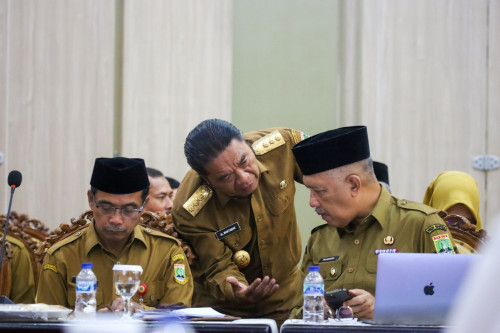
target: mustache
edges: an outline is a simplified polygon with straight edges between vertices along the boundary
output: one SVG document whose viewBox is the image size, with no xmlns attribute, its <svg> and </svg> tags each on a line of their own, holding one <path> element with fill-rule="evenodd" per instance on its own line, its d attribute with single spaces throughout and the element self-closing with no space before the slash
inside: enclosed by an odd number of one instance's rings
<svg viewBox="0 0 500 333">
<path fill-rule="evenodd" d="M 108 226 L 104 227 L 104 230 L 110 232 L 126 232 L 126 229 L 122 227 L 118 226 Z"/>
<path fill-rule="evenodd" d="M 325 215 L 328 213 L 324 210 L 319 208 L 315 208 L 315 212 L 319 215 Z"/>
</svg>

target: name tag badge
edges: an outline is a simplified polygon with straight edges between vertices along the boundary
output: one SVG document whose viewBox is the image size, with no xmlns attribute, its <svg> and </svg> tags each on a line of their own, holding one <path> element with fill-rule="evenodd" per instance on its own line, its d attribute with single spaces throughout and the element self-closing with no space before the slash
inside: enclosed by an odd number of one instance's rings
<svg viewBox="0 0 500 333">
<path fill-rule="evenodd" d="M 219 240 L 221 240 L 227 236 L 237 232 L 241 231 L 241 227 L 240 227 L 238 222 L 236 222 L 216 232 L 215 233 L 216 238 Z"/>
<path fill-rule="evenodd" d="M 321 263 L 324 262 L 337 261 L 339 258 L 339 256 L 333 256 L 329 257 L 322 258 L 318 261 Z"/>
</svg>

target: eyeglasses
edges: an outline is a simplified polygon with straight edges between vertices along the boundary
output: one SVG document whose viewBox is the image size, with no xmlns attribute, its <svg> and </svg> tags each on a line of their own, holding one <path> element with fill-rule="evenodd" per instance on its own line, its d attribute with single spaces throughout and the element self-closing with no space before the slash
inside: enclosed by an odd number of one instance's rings
<svg viewBox="0 0 500 333">
<path fill-rule="evenodd" d="M 145 200 L 140 208 L 117 207 L 115 207 L 109 204 L 104 204 L 98 205 L 94 197 L 94 202 L 97 209 L 98 209 L 99 213 L 105 216 L 112 216 L 115 214 L 116 210 L 119 210 L 121 215 L 126 218 L 134 218 L 138 217 L 141 212 L 143 211 L 145 204 Z"/>
</svg>

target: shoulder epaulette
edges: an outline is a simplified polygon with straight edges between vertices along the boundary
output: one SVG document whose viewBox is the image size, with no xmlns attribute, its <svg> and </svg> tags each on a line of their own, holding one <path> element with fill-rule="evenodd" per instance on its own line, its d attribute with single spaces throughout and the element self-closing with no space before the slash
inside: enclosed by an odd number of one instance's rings
<svg viewBox="0 0 500 333">
<path fill-rule="evenodd" d="M 316 227 L 311 230 L 311 234 L 312 234 L 317 231 L 327 226 L 328 224 L 325 223 L 325 224 L 320 225 Z"/>
<path fill-rule="evenodd" d="M 256 155 L 262 155 L 276 148 L 285 144 L 285 140 L 279 130 L 276 130 L 271 133 L 266 135 L 253 143 L 252 147 Z"/>
<path fill-rule="evenodd" d="M 309 135 L 303 132 L 292 129 L 291 131 L 294 143 L 295 144 L 296 144 L 301 141 L 309 137 Z"/>
<path fill-rule="evenodd" d="M 212 196 L 213 192 L 211 188 L 205 185 L 201 185 L 193 194 L 183 205 L 183 209 L 184 207 L 194 218 Z"/>
<path fill-rule="evenodd" d="M 179 245 L 182 243 L 176 238 L 166 233 L 161 231 L 147 226 L 141 225 L 140 226 L 146 234 L 147 234 L 158 237 L 166 238 L 173 241 Z"/>
<path fill-rule="evenodd" d="M 57 250 L 62 247 L 76 240 L 81 237 L 81 236 L 87 232 L 88 224 L 86 227 L 79 230 L 75 232 L 66 238 L 57 242 L 50 247 L 47 251 L 47 253 L 52 254 Z"/>
<path fill-rule="evenodd" d="M 438 212 L 437 211 L 437 210 L 431 207 L 424 204 L 411 201 L 403 199 L 399 199 L 398 201 L 397 199 L 397 206 L 404 209 L 414 210 L 419 211 L 426 214 L 426 215 L 430 215 Z"/>
</svg>

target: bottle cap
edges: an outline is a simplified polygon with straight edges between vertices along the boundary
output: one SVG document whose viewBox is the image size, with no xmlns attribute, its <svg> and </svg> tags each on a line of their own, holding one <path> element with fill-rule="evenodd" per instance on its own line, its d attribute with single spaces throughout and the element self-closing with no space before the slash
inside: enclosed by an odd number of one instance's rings
<svg viewBox="0 0 500 333">
<path fill-rule="evenodd" d="M 81 269 L 92 269 L 93 265 L 91 261 L 90 263 L 82 263 L 81 265 Z"/>
<path fill-rule="evenodd" d="M 320 270 L 320 266 L 309 266 L 309 272 L 319 272 Z"/>
</svg>

